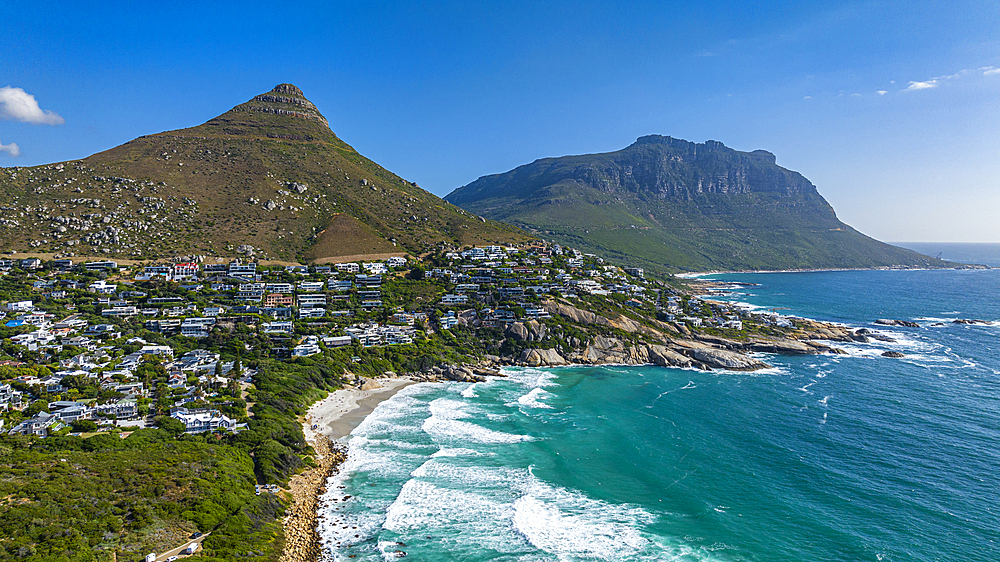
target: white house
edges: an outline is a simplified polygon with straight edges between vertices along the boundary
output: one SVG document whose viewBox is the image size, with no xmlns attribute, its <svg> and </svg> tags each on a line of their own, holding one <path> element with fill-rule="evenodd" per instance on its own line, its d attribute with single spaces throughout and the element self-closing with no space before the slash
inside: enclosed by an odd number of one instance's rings
<svg viewBox="0 0 1000 562">
<path fill-rule="evenodd" d="M 117 284 L 108 283 L 104 280 L 99 280 L 87 286 L 89 291 L 101 294 L 114 294 L 117 290 Z"/>
<path fill-rule="evenodd" d="M 187 433 L 197 433 L 206 431 L 225 430 L 232 430 L 236 425 L 236 421 L 222 414 L 218 410 L 206 409 L 196 409 L 188 410 L 187 408 L 177 407 L 170 410 L 170 416 L 180 421 L 185 424 Z"/>
</svg>

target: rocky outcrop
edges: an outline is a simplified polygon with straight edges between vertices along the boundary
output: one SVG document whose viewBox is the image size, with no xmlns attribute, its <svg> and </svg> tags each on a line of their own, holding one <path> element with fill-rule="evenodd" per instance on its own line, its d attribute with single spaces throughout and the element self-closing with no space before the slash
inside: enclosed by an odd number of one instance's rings
<svg viewBox="0 0 1000 562">
<path fill-rule="evenodd" d="M 441 365 L 432 367 L 427 371 L 431 375 L 441 379 L 459 382 L 485 382 L 484 376 L 478 375 L 470 367 L 463 365 Z"/>
<path fill-rule="evenodd" d="M 461 310 L 457 315 L 458 323 L 461 325 L 475 328 L 480 326 L 481 322 L 478 317 L 475 309 Z"/>
<path fill-rule="evenodd" d="M 919 324 L 909 321 L 890 319 L 878 319 L 873 323 L 880 325 L 893 326 L 913 328 L 919 328 Z"/>
<path fill-rule="evenodd" d="M 548 301 L 543 304 L 544 310 L 550 314 L 554 315 L 558 314 L 563 316 L 575 323 L 587 325 L 595 324 L 600 325 L 610 325 L 608 319 L 589 311 L 583 310 L 567 304 L 555 301 Z"/>
<path fill-rule="evenodd" d="M 906 356 L 902 353 L 895 351 L 887 351 L 880 354 L 884 357 L 891 358 L 902 358 Z"/>
<path fill-rule="evenodd" d="M 560 366 L 571 364 L 565 359 L 554 349 L 525 349 L 516 362 L 520 365 L 532 367 L 547 366 Z"/>
<path fill-rule="evenodd" d="M 770 366 L 758 360 L 743 354 L 721 349 L 705 347 L 689 349 L 687 353 L 693 358 L 709 366 L 730 370 L 747 371 L 752 371 L 767 368 Z"/>
<path fill-rule="evenodd" d="M 752 351 L 784 354 L 791 355 L 815 354 L 829 349 L 828 346 L 813 343 L 794 340 L 787 338 L 767 338 L 760 337 L 748 339 L 748 348 Z"/>
<path fill-rule="evenodd" d="M 529 331 L 523 322 L 513 322 L 505 331 L 505 335 L 517 341 L 526 341 L 529 337 Z"/>
<path fill-rule="evenodd" d="M 973 319 L 957 319 L 952 321 L 956 324 L 973 325 L 990 325 L 991 323 L 987 321 L 983 320 Z"/>
<path fill-rule="evenodd" d="M 505 335 L 517 341 L 525 341 L 536 342 L 544 340 L 547 334 L 547 329 L 545 325 L 535 320 L 530 320 L 526 322 L 514 322 L 505 330 Z"/>
<path fill-rule="evenodd" d="M 664 338 L 664 334 L 657 330 L 641 324 L 633 319 L 620 315 L 616 318 L 612 319 L 578 308 L 566 303 L 551 300 L 543 303 L 543 309 L 550 314 L 563 316 L 577 324 L 606 326 L 630 333 L 639 333 L 655 337 L 660 339 Z M 678 331 L 672 327 L 670 331 Z"/>
<path fill-rule="evenodd" d="M 664 346 L 658 345 L 649 345 L 647 349 L 649 361 L 659 366 L 687 367 L 692 364 L 691 359 Z"/>
</svg>

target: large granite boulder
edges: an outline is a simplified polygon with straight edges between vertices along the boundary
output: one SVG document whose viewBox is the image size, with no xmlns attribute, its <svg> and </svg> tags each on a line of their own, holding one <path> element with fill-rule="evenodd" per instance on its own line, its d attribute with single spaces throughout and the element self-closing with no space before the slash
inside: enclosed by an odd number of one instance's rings
<svg viewBox="0 0 1000 562">
<path fill-rule="evenodd" d="M 769 365 L 751 357 L 738 353 L 726 350 L 705 347 L 689 349 L 687 352 L 693 359 L 712 367 L 720 368 L 729 370 L 750 371 L 768 368 Z"/>
<path fill-rule="evenodd" d="M 527 349 L 523 351 L 518 359 L 517 363 L 529 367 L 570 365 L 555 349 Z"/>
</svg>

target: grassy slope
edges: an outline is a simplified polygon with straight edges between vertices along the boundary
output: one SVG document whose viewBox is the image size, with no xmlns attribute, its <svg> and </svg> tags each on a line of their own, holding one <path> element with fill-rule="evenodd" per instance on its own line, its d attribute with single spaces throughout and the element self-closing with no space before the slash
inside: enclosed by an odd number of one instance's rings
<svg viewBox="0 0 1000 562">
<path fill-rule="evenodd" d="M 691 164 L 692 155 L 666 150 L 658 157 L 659 144 L 637 145 L 618 152 L 540 160 L 504 174 L 484 177 L 448 195 L 448 199 L 476 213 L 512 224 L 570 245 L 645 267 L 670 270 L 832 268 L 875 267 L 892 265 L 943 266 L 944 262 L 871 239 L 838 220 L 833 209 L 803 176 L 776 166 L 769 152 L 741 153 L 721 147 Z M 745 179 L 752 189 L 742 192 L 700 192 L 690 187 L 708 181 L 735 181 Z"/>
<path fill-rule="evenodd" d="M 525 240 L 529 237 L 508 225 L 482 221 L 388 171 L 359 154 L 316 119 L 246 111 L 259 106 L 279 108 L 283 105 L 250 101 L 200 126 L 142 137 L 115 148 L 67 165 L 60 171 L 51 166 L 0 170 L 0 197 L 17 215 L 18 226 L 0 225 L 1 249 L 28 250 L 30 240 L 46 240 L 37 250 L 70 251 L 81 254 L 164 256 L 198 253 L 224 255 L 240 244 L 250 244 L 269 257 L 288 259 L 400 251 L 425 252 L 440 243 L 457 245 Z M 53 216 L 99 214 L 91 231 L 117 226 L 128 241 L 123 245 L 97 244 L 110 252 L 92 252 L 89 244 L 64 245 L 87 234 L 74 229 L 55 237 Z M 97 180 L 93 177 L 136 179 L 134 184 Z M 288 181 L 308 185 L 304 194 L 290 188 Z M 157 197 L 163 205 L 155 209 L 141 197 Z M 129 226 L 126 220 L 147 225 L 145 231 Z M 270 199 L 278 208 L 269 211 L 263 207 Z M 110 223 L 98 222 L 111 214 Z"/>
</svg>

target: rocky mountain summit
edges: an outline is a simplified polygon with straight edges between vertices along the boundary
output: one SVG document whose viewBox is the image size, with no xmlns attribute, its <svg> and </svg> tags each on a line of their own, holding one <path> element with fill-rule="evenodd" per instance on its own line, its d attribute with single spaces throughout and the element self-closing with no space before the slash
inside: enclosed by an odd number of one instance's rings
<svg viewBox="0 0 1000 562">
<path fill-rule="evenodd" d="M 815 186 L 799 173 L 777 166 L 775 155 L 763 150 L 742 153 L 715 141 L 698 143 L 652 134 L 617 152 L 541 159 L 508 172 L 483 177 L 450 193 L 445 199 L 479 215 L 510 223 L 569 245 L 644 267 L 674 271 L 945 266 L 946 262 L 873 240 L 840 221 Z"/>
<path fill-rule="evenodd" d="M 29 250 L 67 255 L 152 258 L 196 254 L 223 256 L 252 255 L 259 258 L 319 260 L 338 256 L 403 252 L 420 253 L 442 246 L 512 242 L 529 238 L 515 228 L 481 219 L 446 202 L 362 156 L 330 129 L 328 121 L 295 85 L 281 84 L 199 126 L 144 136 L 109 150 L 80 160 L 27 168 L 0 168 L 0 250 Z"/>
</svg>

